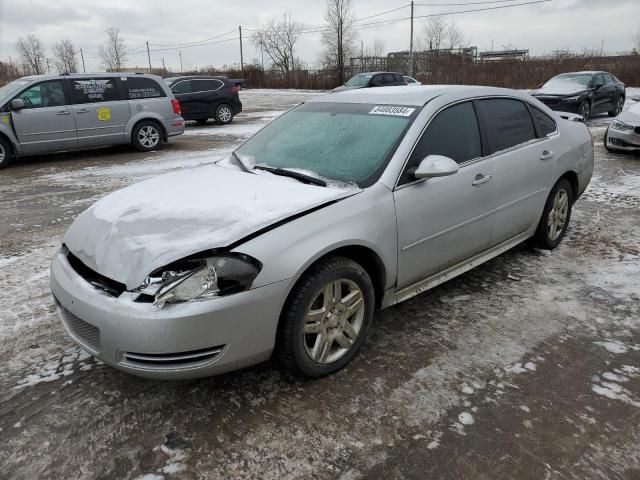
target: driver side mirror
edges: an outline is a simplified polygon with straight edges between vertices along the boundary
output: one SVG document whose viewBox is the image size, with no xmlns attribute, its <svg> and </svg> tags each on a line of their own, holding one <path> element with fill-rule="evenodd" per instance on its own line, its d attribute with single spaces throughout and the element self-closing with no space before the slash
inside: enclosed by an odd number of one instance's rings
<svg viewBox="0 0 640 480">
<path fill-rule="evenodd" d="M 16 111 L 25 108 L 25 104 L 23 100 L 21 99 L 13 99 L 10 103 L 10 109 Z"/>
<path fill-rule="evenodd" d="M 430 155 L 423 159 L 413 173 L 413 176 L 417 179 L 425 179 L 437 177 L 449 176 L 458 172 L 459 168 L 459 164 L 449 157 L 438 155 Z"/>
</svg>

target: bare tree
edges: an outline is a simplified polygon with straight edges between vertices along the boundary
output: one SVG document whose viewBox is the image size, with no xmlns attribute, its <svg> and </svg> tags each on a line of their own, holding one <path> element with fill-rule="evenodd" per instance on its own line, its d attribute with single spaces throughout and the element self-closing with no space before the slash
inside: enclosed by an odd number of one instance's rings
<svg viewBox="0 0 640 480">
<path fill-rule="evenodd" d="M 54 45 L 53 54 L 54 52 L 54 60 L 57 70 L 61 73 L 68 73 L 77 72 L 77 58 L 75 49 L 71 41 L 67 39 L 63 39 Z"/>
<path fill-rule="evenodd" d="M 296 69 L 300 61 L 295 55 L 295 46 L 300 36 L 302 28 L 302 24 L 292 19 L 291 14 L 285 13 L 278 17 L 271 17 L 263 24 L 259 31 L 255 33 L 252 39 L 255 45 L 263 51 L 271 61 L 273 68 L 285 74 L 289 74 L 291 71 Z"/>
<path fill-rule="evenodd" d="M 42 43 L 39 38 L 32 34 L 30 34 L 25 38 L 19 37 L 16 48 L 21 60 L 23 70 L 25 74 L 45 74 L 46 66 L 45 52 Z"/>
<path fill-rule="evenodd" d="M 439 16 L 435 16 L 430 18 L 426 25 L 424 27 L 424 38 L 426 45 L 424 46 L 430 50 L 438 50 L 441 48 L 447 33 L 447 24 L 443 17 Z"/>
<path fill-rule="evenodd" d="M 446 27 L 446 36 L 448 48 L 452 49 L 457 48 L 461 48 L 465 42 L 465 37 L 462 31 L 456 24 L 453 19 Z"/>
<path fill-rule="evenodd" d="M 385 42 L 377 38 L 374 41 L 373 47 L 367 47 L 364 51 L 364 57 L 383 57 L 385 50 Z"/>
<path fill-rule="evenodd" d="M 127 58 L 126 55 L 126 45 L 120 34 L 119 28 L 110 27 L 106 32 L 108 37 L 104 44 L 99 47 L 98 53 L 102 60 L 107 70 L 113 71 L 117 71 L 122 69 Z"/>
<path fill-rule="evenodd" d="M 352 0 L 327 0 L 326 5 L 326 9 L 324 17 L 327 27 L 322 36 L 322 40 L 326 50 L 325 55 L 327 62 L 336 68 L 337 78 L 338 82 L 342 85 L 345 75 L 345 67 L 346 59 L 350 57 L 354 51 L 354 42 L 357 36 L 355 25 L 356 19 L 352 6 Z"/>
</svg>

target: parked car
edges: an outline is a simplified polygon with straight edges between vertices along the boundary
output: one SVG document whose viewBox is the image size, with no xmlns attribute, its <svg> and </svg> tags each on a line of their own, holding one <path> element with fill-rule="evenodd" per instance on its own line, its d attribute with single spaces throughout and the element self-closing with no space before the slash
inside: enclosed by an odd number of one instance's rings
<svg viewBox="0 0 640 480">
<path fill-rule="evenodd" d="M 391 72 L 370 72 L 358 74 L 353 77 L 343 85 L 332 90 L 334 92 L 354 89 L 375 87 L 398 86 L 406 84 L 403 74 Z"/>
<path fill-rule="evenodd" d="M 236 115 L 242 111 L 242 104 L 239 97 L 240 84 L 238 80 L 233 80 L 220 76 L 184 76 L 165 79 L 181 105 L 182 115 L 186 120 L 194 120 L 204 125 L 211 117 L 220 125 L 224 125 L 230 123 Z"/>
<path fill-rule="evenodd" d="M 606 72 L 577 72 L 562 74 L 554 77 L 533 93 L 533 96 L 554 110 L 581 114 L 586 120 L 592 115 L 606 112 L 610 116 L 616 116 L 621 113 L 626 99 L 625 85 L 612 75 Z"/>
<path fill-rule="evenodd" d="M 155 149 L 170 137 L 184 133 L 184 121 L 180 114 L 180 106 L 169 88 L 163 83 L 161 78 L 153 75 L 120 73 L 98 73 L 100 74 L 40 75 L 20 78 L 0 88 L 0 168 L 6 167 L 13 159 L 24 156 L 129 143 L 139 150 L 146 151 Z"/>
<path fill-rule="evenodd" d="M 627 110 L 623 112 L 615 118 L 605 132 L 604 145 L 607 150 L 611 152 L 640 152 L 640 104 L 635 104 Z M 640 98 L 632 98 L 637 102 Z"/>
<path fill-rule="evenodd" d="M 406 84 L 410 86 L 417 86 L 422 85 L 422 83 L 412 77 L 411 77 L 404 75 L 403 78 Z"/>
<path fill-rule="evenodd" d="M 529 95 L 518 91 L 485 87 L 431 86 L 364 90 L 319 96 L 279 117 L 218 163 L 160 176 L 109 194 L 79 216 L 71 225 L 51 266 L 51 287 L 66 331 L 80 346 L 108 364 L 134 374 L 157 378 L 181 378 L 213 375 L 264 361 L 274 353 L 284 366 L 311 378 L 329 374 L 346 365 L 362 346 L 376 311 L 410 298 L 472 268 L 527 240 L 540 248 L 553 249 L 562 241 L 569 223 L 573 204 L 586 188 L 592 175 L 594 158 L 593 141 L 585 123 L 564 120 Z"/>
</svg>

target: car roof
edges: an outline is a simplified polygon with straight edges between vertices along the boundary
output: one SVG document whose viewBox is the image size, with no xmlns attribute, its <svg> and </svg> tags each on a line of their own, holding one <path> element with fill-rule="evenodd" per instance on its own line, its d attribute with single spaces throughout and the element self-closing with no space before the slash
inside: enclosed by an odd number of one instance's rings
<svg viewBox="0 0 640 480">
<path fill-rule="evenodd" d="M 360 75 L 368 75 L 387 74 L 391 74 L 402 75 L 402 74 L 398 72 L 382 71 L 375 71 L 373 72 L 362 72 L 358 74 L 357 74 L 353 76 Z"/>
<path fill-rule="evenodd" d="M 141 72 L 94 72 L 90 73 L 76 73 L 52 75 L 51 74 L 37 75 L 32 75 L 20 78 L 20 80 L 37 81 L 52 79 L 77 78 L 89 78 L 98 76 L 105 78 L 138 77 L 142 76 L 147 77 L 151 77 L 155 79 L 162 79 L 159 76 Z"/>
<path fill-rule="evenodd" d="M 337 103 L 371 104 L 392 105 L 422 106 L 437 97 L 444 95 L 450 95 L 456 99 L 460 99 L 487 96 L 509 96 L 524 99 L 532 98 L 524 92 L 510 89 L 491 87 L 456 85 L 423 85 L 409 88 L 405 86 L 395 86 L 375 88 L 345 90 L 320 96 L 308 101 L 312 102 Z"/>
<path fill-rule="evenodd" d="M 165 78 L 166 81 L 174 81 L 192 79 L 211 79 L 226 80 L 229 78 L 223 75 L 183 75 L 185 76 L 181 76 L 171 77 Z"/>
<path fill-rule="evenodd" d="M 592 75 L 604 73 L 608 73 L 609 72 L 599 71 L 579 71 L 575 72 L 567 72 L 560 74 L 556 75 L 558 76 L 565 75 L 574 75 L 578 74 L 583 75 Z"/>
</svg>

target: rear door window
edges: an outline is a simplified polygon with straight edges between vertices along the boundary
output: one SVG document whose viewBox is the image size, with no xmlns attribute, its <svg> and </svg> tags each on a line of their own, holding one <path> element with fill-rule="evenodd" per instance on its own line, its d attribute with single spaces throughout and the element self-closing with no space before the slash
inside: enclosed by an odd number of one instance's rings
<svg viewBox="0 0 640 480">
<path fill-rule="evenodd" d="M 489 141 L 490 153 L 494 153 L 514 147 L 528 142 L 537 138 L 532 118 L 526 106 L 522 101 L 513 99 L 489 99 L 487 100 L 481 100 L 477 102 L 479 113 L 483 121 Z"/>
<path fill-rule="evenodd" d="M 557 128 L 556 123 L 553 119 L 539 109 L 531 105 L 531 111 L 532 111 L 537 123 L 540 137 L 545 137 L 555 132 Z"/>
<path fill-rule="evenodd" d="M 171 88 L 174 94 L 181 94 L 190 93 L 192 92 L 191 81 L 189 80 L 182 80 L 173 85 Z"/>
<path fill-rule="evenodd" d="M 396 82 L 393 74 L 384 74 L 383 77 L 383 84 L 386 85 L 394 85 Z"/>
<path fill-rule="evenodd" d="M 116 78 L 83 78 L 79 79 L 70 79 L 72 94 L 72 100 L 74 104 L 80 104 L 106 102 L 123 100 L 119 90 Z"/>
<path fill-rule="evenodd" d="M 142 77 L 123 77 L 122 82 L 126 96 L 129 100 L 138 99 L 152 98 L 165 97 L 166 95 L 164 91 L 156 81 L 150 78 Z"/>
<path fill-rule="evenodd" d="M 23 100 L 26 108 L 30 109 L 52 107 L 57 107 L 66 105 L 64 90 L 62 81 L 58 80 L 53 80 L 37 84 L 29 88 L 20 94 L 17 98 Z"/>
<path fill-rule="evenodd" d="M 448 157 L 461 164 L 477 158 L 482 157 L 482 145 L 478 121 L 474 107 L 471 102 L 465 102 L 450 107 L 437 114 L 418 142 L 411 156 L 403 174 L 400 183 L 406 183 L 413 180 L 411 170 L 417 167 L 423 159 L 430 155 L 442 155 Z"/>
<path fill-rule="evenodd" d="M 219 89 L 225 84 L 221 80 L 213 79 L 191 79 L 192 92 L 199 92 L 214 91 Z"/>
</svg>

